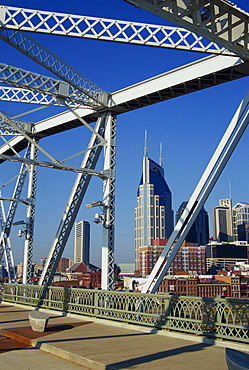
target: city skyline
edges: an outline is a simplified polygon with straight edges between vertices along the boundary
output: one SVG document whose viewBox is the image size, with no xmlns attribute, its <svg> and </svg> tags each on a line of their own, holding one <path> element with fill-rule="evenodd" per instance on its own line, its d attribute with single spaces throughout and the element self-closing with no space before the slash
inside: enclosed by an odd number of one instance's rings
<svg viewBox="0 0 249 370">
<path fill-rule="evenodd" d="M 181 203 L 189 197 L 202 174 L 221 137 L 248 88 L 248 77 L 174 99 L 118 116 L 117 141 L 116 223 L 116 244 L 115 256 L 116 262 L 132 262 L 134 258 L 134 210 L 136 203 L 136 195 L 139 178 L 137 174 L 141 172 L 144 129 L 148 130 L 150 157 L 157 161 L 159 142 L 163 142 L 165 178 L 170 185 L 174 212 L 178 209 Z M 97 84 L 108 91 L 114 91 L 201 58 L 206 54 L 170 50 L 89 40 L 81 40 L 56 36 L 32 34 L 32 36 Z M 34 261 L 47 256 L 58 226 L 74 180 L 74 174 L 47 169 L 39 168 L 34 248 Z M 76 1 L 67 4 L 57 1 L 52 2 L 39 0 L 33 3 L 27 0 L 19 1 L 2 1 L 2 5 L 19 6 L 67 13 L 82 14 L 157 24 L 168 24 L 168 22 L 121 1 L 113 0 L 103 4 L 100 0 L 95 0 L 82 6 Z M 249 136 L 247 131 L 206 203 L 205 207 L 210 217 L 212 207 L 218 204 L 218 200 L 229 197 L 230 192 L 229 181 L 231 185 L 233 204 L 249 201 L 248 194 L 248 178 L 246 164 L 241 162 L 245 155 Z M 84 131 L 80 128 L 41 140 L 40 144 L 57 158 L 64 158 L 83 149 L 88 140 Z M 91 261 L 99 265 L 101 257 L 101 226 L 92 223 L 95 211 L 87 210 L 84 205 L 102 198 L 102 181 L 94 178 L 90 186 L 76 221 L 87 220 L 91 223 Z M 32 70 L 37 70 L 44 75 L 49 74 L 1 40 L 2 62 Z M 23 239 L 16 237 L 17 229 L 13 227 L 11 238 L 16 265 L 23 259 Z M 1 102 L 1 110 L 15 114 L 34 108 L 24 104 Z M 35 122 L 59 112 L 57 108 L 47 108 L 23 118 Z M 18 165 L 9 163 L 1 165 L 5 171 L 1 179 L 1 185 L 6 183 L 17 171 Z M 63 255 L 67 257 L 73 257 L 73 235 L 71 235 Z M 24 206 L 20 205 L 15 221 L 25 218 Z M 249 7 L 248 2 L 236 1 L 239 6 L 248 11 Z M 12 192 L 7 185 L 2 190 L 3 196 L 10 196 Z M 76 159 L 75 166 L 80 162 Z"/>
</svg>

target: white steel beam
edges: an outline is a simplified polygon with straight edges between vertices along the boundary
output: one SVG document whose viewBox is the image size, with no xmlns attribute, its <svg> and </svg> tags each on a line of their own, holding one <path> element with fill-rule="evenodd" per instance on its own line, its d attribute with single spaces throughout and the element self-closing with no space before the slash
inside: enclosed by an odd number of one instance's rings
<svg viewBox="0 0 249 370">
<path fill-rule="evenodd" d="M 182 50 L 195 51 L 216 54 L 232 55 L 232 53 L 225 48 L 218 45 L 211 40 L 196 35 L 195 31 L 191 32 L 183 28 L 142 23 L 101 18 L 68 14 L 12 7 L 6 6 L 0 7 L 0 18 L 3 27 L 2 32 L 2 38 L 14 38 L 9 36 L 7 30 L 18 30 L 48 34 L 61 35 L 82 38 L 110 41 L 140 45 L 144 45 L 165 48 L 172 48 Z M 20 41 L 20 48 L 22 48 L 23 40 Z M 20 36 L 13 36 L 15 37 L 20 38 Z"/>
<path fill-rule="evenodd" d="M 1 111 L 0 112 L 0 135 L 5 135 L 3 136 L 9 135 L 13 136 L 19 134 L 20 132 L 15 129 L 15 127 L 10 125 L 10 122 L 13 122 L 15 126 L 19 127 L 22 130 L 28 131 L 30 132 L 32 124 L 25 121 L 21 119 L 15 118 L 11 115 L 8 113 Z"/>
<path fill-rule="evenodd" d="M 40 91 L 33 91 L 21 88 L 12 87 L 0 86 L 0 100 L 3 101 L 16 102 L 36 104 L 45 105 L 65 106 L 63 102 L 59 100 L 54 96 L 39 92 Z M 76 102 L 68 101 L 67 103 L 70 107 L 75 108 L 80 106 L 82 104 Z"/>
<path fill-rule="evenodd" d="M 81 204 L 91 179 L 91 175 L 84 172 L 77 175 L 76 179 L 61 219 L 57 232 L 48 255 L 47 261 L 38 284 L 47 286 L 51 284 L 55 272 L 67 242 L 69 236 L 72 229 Z M 85 154 L 82 163 L 82 168 L 88 168 L 94 170 L 102 149 L 102 146 L 98 145 L 100 141 L 99 137 L 93 133 L 90 139 L 88 147 L 90 149 Z M 105 131 L 106 120 L 104 115 L 98 119 L 94 131 L 103 136 Z"/>
<path fill-rule="evenodd" d="M 63 99 L 67 101 L 72 101 L 83 105 L 96 107 L 97 103 L 91 98 L 90 98 L 84 93 L 75 88 L 66 82 L 56 79 L 39 74 L 19 68 L 1 63 L 0 64 L 0 82 L 10 85 L 27 89 L 49 95 L 51 95 L 58 99 Z"/>
<path fill-rule="evenodd" d="M 16 276 L 14 259 L 11 246 L 10 238 L 4 232 L 6 221 L 5 212 L 3 202 L 1 197 L 0 202 L 0 208 L 1 228 L 1 234 L 4 234 L 4 236 L 1 240 L 0 245 L 0 263 L 2 260 L 3 253 L 4 255 L 6 264 L 6 268 L 8 276 L 9 282 L 11 283 L 15 283 L 16 281 Z"/>
<path fill-rule="evenodd" d="M 116 117 L 109 113 L 108 112 L 106 120 L 107 120 L 105 133 L 105 137 L 107 144 L 104 150 L 104 170 L 110 170 L 111 176 L 104 181 L 103 201 L 104 207 L 102 239 L 102 258 L 101 281 L 101 288 L 104 290 L 113 290 L 114 286 L 114 239 L 115 205 L 115 196 L 116 164 Z"/>
<path fill-rule="evenodd" d="M 111 94 L 110 104 L 110 108 L 114 113 L 119 114 L 170 99 L 186 94 L 240 78 L 244 77 L 249 75 L 249 63 L 245 62 L 238 57 L 220 56 L 210 56 L 171 71 L 162 74 L 144 81 L 115 92 Z M 81 126 L 81 122 L 76 119 L 72 113 L 67 111 L 35 124 L 34 133 L 40 137 L 46 137 L 72 128 Z M 89 123 L 96 121 L 100 114 L 92 109 L 88 108 L 79 108 L 74 110 Z M 25 148 L 26 144 L 22 138 L 12 138 L 11 143 L 12 147 L 21 150 Z M 9 147 L 6 144 L 0 147 L 0 153 L 5 154 Z"/>
<path fill-rule="evenodd" d="M 78 167 L 69 165 L 67 165 L 60 163 L 42 161 L 35 159 L 31 159 L 14 156 L 4 155 L 5 154 L 0 154 L 0 159 L 4 160 L 5 161 L 18 162 L 23 163 L 30 166 L 33 165 L 60 170 L 70 171 L 72 172 L 93 175 L 98 177 L 102 179 L 106 179 L 109 178 L 109 174 L 108 170 L 104 171 L 99 171 L 87 168 Z"/>
<path fill-rule="evenodd" d="M 249 59 L 249 55 L 248 24 L 249 14 L 239 8 L 231 2 L 226 0 L 168 0 L 164 1 L 160 0 L 123 0 L 126 2 L 136 6 L 152 13 L 175 24 L 194 32 L 207 39 L 213 41 L 243 58 Z"/>
<path fill-rule="evenodd" d="M 164 249 L 157 261 L 146 283 L 143 288 L 142 292 L 146 292 L 155 293 L 183 242 L 186 236 L 217 181 L 238 143 L 249 123 L 249 111 L 248 107 L 249 103 L 249 93 L 247 93 L 246 97 L 241 103 L 236 112 L 211 159 L 205 170 L 190 199 L 188 202 L 184 211 L 176 225 Z"/>
<path fill-rule="evenodd" d="M 32 272 L 32 267 L 33 245 L 34 232 L 35 210 L 36 196 L 37 174 L 37 167 L 35 164 L 31 164 L 29 170 L 28 169 L 29 175 L 28 191 L 27 198 L 33 201 L 27 205 L 26 217 L 25 236 L 24 248 L 23 267 L 23 284 L 31 284 Z M 37 147 L 33 144 L 31 146 L 30 159 L 35 160 L 38 158 L 38 151 Z"/>
<path fill-rule="evenodd" d="M 76 70 L 70 66 L 53 53 L 24 32 L 4 29 L 5 28 L 0 28 L 0 38 L 38 63 L 72 86 L 77 90 L 80 91 L 92 100 L 96 101 L 97 105 L 103 106 L 107 105 L 109 96 L 108 93 L 103 90 L 89 80 Z"/>
</svg>

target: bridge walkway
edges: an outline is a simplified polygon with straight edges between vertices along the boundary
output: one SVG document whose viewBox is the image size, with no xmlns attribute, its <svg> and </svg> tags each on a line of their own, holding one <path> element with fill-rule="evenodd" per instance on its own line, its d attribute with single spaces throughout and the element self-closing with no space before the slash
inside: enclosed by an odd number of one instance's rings
<svg viewBox="0 0 249 370">
<path fill-rule="evenodd" d="M 249 352 L 249 345 L 237 344 L 222 341 L 219 345 L 212 344 L 209 340 L 195 336 L 172 333 L 162 333 L 154 329 L 136 327 L 132 325 L 114 324 L 105 320 L 93 320 L 77 315 L 69 315 L 63 316 L 61 312 L 41 310 L 49 315 L 49 321 L 46 331 L 42 333 L 32 331 L 29 324 L 28 315 L 34 308 L 25 306 L 11 305 L 7 303 L 0 303 L 0 337 L 7 337 L 25 344 L 24 348 L 4 352 L 0 354 L 1 370 L 6 370 L 12 368 L 16 370 L 22 369 L 39 370 L 38 363 L 42 365 L 44 369 L 46 363 L 50 364 L 52 360 L 58 365 L 61 360 L 64 366 L 60 365 L 60 369 L 94 369 L 98 370 L 107 369 L 156 369 L 185 370 L 194 369 L 211 370 L 226 370 L 225 346 Z M 0 346 L 4 341 L 0 339 Z M 50 366 L 51 369 L 58 369 L 55 367 Z"/>
</svg>

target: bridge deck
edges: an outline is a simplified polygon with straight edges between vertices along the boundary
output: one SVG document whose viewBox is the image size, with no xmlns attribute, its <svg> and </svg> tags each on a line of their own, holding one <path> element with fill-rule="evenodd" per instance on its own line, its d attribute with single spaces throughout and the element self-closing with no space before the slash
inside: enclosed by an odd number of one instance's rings
<svg viewBox="0 0 249 370">
<path fill-rule="evenodd" d="M 154 330 L 118 324 L 111 326 L 109 322 L 97 321 L 91 321 L 75 315 L 61 316 L 61 314 L 54 311 L 46 311 L 50 317 L 46 331 L 42 333 L 33 332 L 29 325 L 28 314 L 33 308 L 12 305 L 0 303 L 0 334 L 19 341 L 37 349 L 27 350 L 27 348 L 11 351 L 0 355 L 5 364 L 1 360 L 1 369 L 5 370 L 4 365 L 8 369 L 14 366 L 15 370 L 27 368 L 36 368 L 36 361 L 44 364 L 43 356 L 54 355 L 64 359 L 64 366 L 60 369 L 72 369 L 76 368 L 99 369 L 155 369 L 188 370 L 192 368 L 205 370 L 223 370 L 227 369 L 225 358 L 225 346 L 249 351 L 249 346 L 241 344 L 236 345 L 223 342 L 223 346 L 217 346 L 200 337 L 170 333 L 162 335 Z M 66 360 L 82 366 L 71 365 Z M 17 359 L 21 359 L 18 366 Z"/>
</svg>

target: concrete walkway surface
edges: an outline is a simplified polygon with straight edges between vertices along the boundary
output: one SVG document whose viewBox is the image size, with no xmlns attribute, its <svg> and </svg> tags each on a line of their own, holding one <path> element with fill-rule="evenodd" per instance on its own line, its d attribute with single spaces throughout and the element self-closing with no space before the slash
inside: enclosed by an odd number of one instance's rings
<svg viewBox="0 0 249 370">
<path fill-rule="evenodd" d="M 48 311 L 40 310 L 49 314 L 49 321 L 46 331 L 41 333 L 32 331 L 29 324 L 28 313 L 35 309 L 24 306 L 14 306 L 7 303 L 0 303 L 0 335 L 25 344 L 25 348 L 13 350 L 1 353 L 1 345 L 4 341 L 0 339 L 0 370 L 10 369 L 35 370 L 46 369 L 46 365 L 55 370 L 86 368 L 95 370 L 110 369 L 142 369 L 147 370 L 156 369 L 185 370 L 193 369 L 200 370 L 226 370 L 225 347 L 210 344 L 195 336 L 175 334 L 162 335 L 151 329 L 119 324 L 111 325 L 108 320 L 94 321 L 81 315 L 69 315 L 65 316 L 56 311 Z M 237 349 L 249 352 L 249 345 L 238 345 Z M 230 343 L 226 342 L 227 346 L 237 348 Z"/>
</svg>

